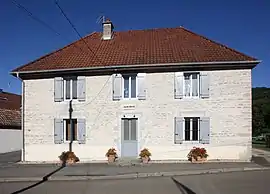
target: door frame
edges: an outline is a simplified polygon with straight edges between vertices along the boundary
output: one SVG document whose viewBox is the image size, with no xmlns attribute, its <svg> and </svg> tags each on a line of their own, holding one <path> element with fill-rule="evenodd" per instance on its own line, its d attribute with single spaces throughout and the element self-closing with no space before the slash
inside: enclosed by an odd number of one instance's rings
<svg viewBox="0 0 270 194">
<path fill-rule="evenodd" d="M 118 120 L 119 136 L 119 147 L 118 145 L 119 154 L 118 154 L 121 158 L 122 156 L 122 151 L 123 141 L 123 137 L 122 120 L 124 118 L 130 119 L 132 118 L 136 118 L 137 120 L 137 132 L 136 130 L 137 136 L 137 151 L 138 155 L 140 153 L 140 149 L 141 127 L 141 113 L 121 113 L 119 116 Z M 139 157 L 139 156 L 140 155 L 136 156 Z"/>
</svg>

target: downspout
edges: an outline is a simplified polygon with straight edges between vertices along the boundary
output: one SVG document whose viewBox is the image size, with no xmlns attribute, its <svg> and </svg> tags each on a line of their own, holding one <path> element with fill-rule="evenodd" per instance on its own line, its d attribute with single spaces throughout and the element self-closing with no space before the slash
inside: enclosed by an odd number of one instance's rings
<svg viewBox="0 0 270 194">
<path fill-rule="evenodd" d="M 22 90 L 21 107 L 21 122 L 22 138 L 22 150 L 21 161 L 24 162 L 25 160 L 25 125 L 24 120 L 25 104 L 25 88 L 24 81 L 19 77 L 19 73 L 17 71 L 16 76 L 22 83 Z"/>
</svg>

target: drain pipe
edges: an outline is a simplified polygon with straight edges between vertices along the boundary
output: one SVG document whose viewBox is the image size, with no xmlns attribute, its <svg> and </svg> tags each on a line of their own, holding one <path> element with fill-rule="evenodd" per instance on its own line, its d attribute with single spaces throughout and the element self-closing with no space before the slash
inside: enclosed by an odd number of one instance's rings
<svg viewBox="0 0 270 194">
<path fill-rule="evenodd" d="M 21 90 L 22 90 L 21 105 L 21 122 L 22 138 L 22 146 L 21 161 L 24 162 L 25 162 L 25 129 L 24 120 L 25 104 L 25 85 L 23 80 L 19 77 L 19 73 L 17 71 L 16 76 L 22 83 Z"/>
</svg>

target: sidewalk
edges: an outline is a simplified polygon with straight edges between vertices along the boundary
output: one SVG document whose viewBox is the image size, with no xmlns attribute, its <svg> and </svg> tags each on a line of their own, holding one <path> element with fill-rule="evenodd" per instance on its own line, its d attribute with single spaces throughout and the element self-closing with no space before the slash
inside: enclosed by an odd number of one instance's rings
<svg viewBox="0 0 270 194">
<path fill-rule="evenodd" d="M 104 164 L 75 164 L 70 166 L 62 167 L 58 164 L 18 164 L 4 167 L 0 167 L 0 182 L 23 181 L 36 181 L 44 179 L 57 180 L 87 180 L 100 179 L 135 178 L 153 176 L 174 176 L 196 174 L 212 173 L 225 172 L 231 172 L 251 170 L 259 170 L 270 169 L 270 168 L 263 167 L 254 163 L 237 163 L 216 163 L 194 164 L 189 163 L 159 164 L 152 164 L 133 166 L 119 166 Z"/>
</svg>

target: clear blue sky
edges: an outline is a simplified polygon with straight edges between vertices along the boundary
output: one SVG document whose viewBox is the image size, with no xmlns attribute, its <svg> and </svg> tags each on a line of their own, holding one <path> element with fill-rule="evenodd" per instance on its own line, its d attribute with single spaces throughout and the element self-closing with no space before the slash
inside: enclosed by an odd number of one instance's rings
<svg viewBox="0 0 270 194">
<path fill-rule="evenodd" d="M 270 2 L 261 0 L 245 0 L 247 1 L 235 0 L 220 1 L 212 0 L 167 0 L 163 1 L 159 0 L 138 0 L 134 1 L 114 0 L 93 1 L 89 0 L 59 0 L 60 4 L 79 31 L 83 36 L 95 31 L 101 31 L 101 26 L 96 23 L 97 17 L 103 14 L 111 19 L 115 26 L 116 31 L 121 30 L 182 26 L 235 49 L 264 61 L 253 70 L 253 86 L 265 86 L 270 87 L 270 65 L 270 27 L 269 23 L 270 13 Z M 0 23 L 1 23 L 0 34 L 0 87 L 7 91 L 17 93 L 21 92 L 21 82 L 9 75 L 10 70 L 62 47 L 78 38 L 73 30 L 64 18 L 52 0 L 16 0 L 31 11 L 32 13 L 48 23 L 62 35 L 62 37 L 58 36 L 54 33 L 32 19 L 8 0 L 1 0 Z"/>
</svg>

